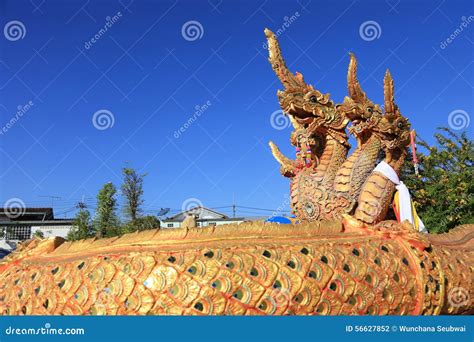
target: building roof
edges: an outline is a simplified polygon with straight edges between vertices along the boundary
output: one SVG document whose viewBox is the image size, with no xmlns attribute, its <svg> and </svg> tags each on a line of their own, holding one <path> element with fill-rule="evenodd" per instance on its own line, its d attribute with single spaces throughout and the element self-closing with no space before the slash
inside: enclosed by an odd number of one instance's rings
<svg viewBox="0 0 474 342">
<path fill-rule="evenodd" d="M 246 221 L 264 221 L 268 219 L 270 217 L 268 216 L 247 216 L 249 217 L 244 217 L 243 220 Z"/>
<path fill-rule="evenodd" d="M 0 221 L 0 226 L 4 227 L 7 226 L 17 226 L 21 225 L 34 226 L 69 226 L 74 224 L 74 219 L 53 219 L 55 220 L 35 221 L 28 220 L 14 221 Z"/>
<path fill-rule="evenodd" d="M 13 209 L 5 208 L 0 208 L 0 223 L 5 224 L 40 224 L 38 223 L 45 224 L 45 223 L 52 224 L 67 224 L 71 223 L 74 219 L 58 219 L 54 218 L 53 208 L 49 207 L 28 207 L 26 208 L 14 208 L 19 210 L 14 212 L 13 213 Z"/>
<path fill-rule="evenodd" d="M 194 207 L 188 210 L 182 212 L 171 217 L 164 219 L 163 222 L 182 222 L 189 214 L 193 214 L 197 216 L 197 220 L 224 220 L 230 218 L 224 214 L 218 212 L 204 207 Z"/>
</svg>

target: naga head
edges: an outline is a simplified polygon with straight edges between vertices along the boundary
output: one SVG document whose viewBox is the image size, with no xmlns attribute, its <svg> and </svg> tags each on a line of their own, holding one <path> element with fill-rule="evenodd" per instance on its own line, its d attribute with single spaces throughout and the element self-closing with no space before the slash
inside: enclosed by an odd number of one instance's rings
<svg viewBox="0 0 474 342">
<path fill-rule="evenodd" d="M 410 131 L 411 127 L 408 119 L 403 116 L 394 101 L 394 83 L 389 70 L 387 70 L 384 79 L 384 99 L 385 113 L 380 121 L 375 127 L 374 132 L 380 137 L 382 144 L 387 152 L 391 152 L 398 149 L 405 149 L 410 143 Z"/>
<path fill-rule="evenodd" d="M 332 136 L 340 142 L 347 144 L 347 137 L 345 131 L 348 120 L 338 112 L 329 94 L 323 94 L 312 86 L 306 83 L 302 74 L 297 72 L 293 74 L 287 67 L 281 53 L 280 47 L 277 38 L 273 32 L 265 28 L 265 34 L 268 40 L 269 60 L 275 73 L 284 87 L 284 90 L 279 90 L 277 94 L 281 108 L 288 115 L 296 130 L 303 129 L 309 133 L 322 132 L 326 133 Z"/>
<path fill-rule="evenodd" d="M 382 114 L 380 106 L 373 103 L 362 89 L 357 77 L 357 60 L 354 54 L 351 52 L 347 78 L 349 97 L 345 96 L 343 104 L 339 105 L 338 109 L 353 123 L 349 130 L 356 138 L 360 138 L 364 134 L 372 130 L 380 119 Z"/>
</svg>

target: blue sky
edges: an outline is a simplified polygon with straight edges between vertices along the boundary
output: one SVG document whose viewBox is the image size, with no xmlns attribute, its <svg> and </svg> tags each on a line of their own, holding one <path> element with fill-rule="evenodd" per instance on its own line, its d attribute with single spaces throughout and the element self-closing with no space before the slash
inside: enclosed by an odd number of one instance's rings
<svg viewBox="0 0 474 342">
<path fill-rule="evenodd" d="M 331 92 L 333 100 L 340 102 L 346 94 L 345 78 L 350 50 L 355 52 L 359 61 L 359 78 L 367 94 L 376 102 L 382 103 L 382 81 L 385 69 L 389 67 L 395 80 L 397 102 L 420 136 L 431 143 L 436 127 L 453 125 L 472 136 L 474 123 L 467 124 L 474 112 L 473 99 L 474 12 L 471 1 L 307 1 L 139 1 L 125 0 L 79 1 L 1 0 L 0 23 L 4 29 L 0 39 L 0 161 L 0 201 L 19 198 L 28 206 L 50 206 L 55 195 L 55 212 L 60 217 L 73 215 L 75 203 L 83 198 L 94 210 L 96 192 L 106 182 L 111 181 L 120 186 L 120 169 L 127 164 L 145 173 L 145 212 L 152 214 L 163 206 L 176 210 L 195 201 L 209 207 L 230 206 L 234 200 L 240 206 L 274 209 L 287 208 L 288 180 L 281 177 L 267 145 L 271 139 L 288 155 L 293 154 L 289 141 L 290 128 L 276 129 L 271 124 L 271 114 L 279 109 L 275 93 L 280 86 L 268 62 L 263 29 L 282 30 L 280 41 L 287 63 L 293 71 L 299 71 L 322 92 Z M 240 208 L 237 215 L 256 215 L 264 212 Z M 17 114 L 19 105 L 23 114 Z M 191 25 L 189 31 L 182 28 Z"/>
</svg>

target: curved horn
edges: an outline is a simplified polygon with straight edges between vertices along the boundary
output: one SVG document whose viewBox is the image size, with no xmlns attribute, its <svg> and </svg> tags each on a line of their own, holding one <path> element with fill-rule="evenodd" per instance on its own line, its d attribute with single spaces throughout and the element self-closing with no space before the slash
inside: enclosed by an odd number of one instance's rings
<svg viewBox="0 0 474 342">
<path fill-rule="evenodd" d="M 385 113 L 395 113 L 396 106 L 394 100 L 394 83 L 391 75 L 389 70 L 387 68 L 387 70 L 384 77 L 384 99 Z"/>
<path fill-rule="evenodd" d="M 352 99 L 359 102 L 366 99 L 366 95 L 364 91 L 363 91 L 357 78 L 357 60 L 354 54 L 350 52 L 350 60 L 347 77 L 348 87 L 349 94 Z"/>
<path fill-rule="evenodd" d="M 277 161 L 281 166 L 281 168 L 282 174 L 286 175 L 288 177 L 293 177 L 295 174 L 297 169 L 296 164 L 296 162 L 286 157 L 272 141 L 270 141 L 269 144 L 272 154 Z"/>
<path fill-rule="evenodd" d="M 284 60 L 282 56 L 279 44 L 276 36 L 273 32 L 266 28 L 264 31 L 268 41 L 269 61 L 275 73 L 285 88 L 286 89 L 298 88 L 303 86 L 307 87 L 301 74 L 295 75 L 291 73 L 288 69 Z"/>
</svg>

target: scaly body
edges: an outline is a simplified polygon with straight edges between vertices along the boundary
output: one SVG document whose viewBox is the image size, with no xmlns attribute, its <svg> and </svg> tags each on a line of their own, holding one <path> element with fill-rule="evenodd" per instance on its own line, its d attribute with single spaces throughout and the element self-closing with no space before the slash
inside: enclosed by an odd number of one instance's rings
<svg viewBox="0 0 474 342">
<path fill-rule="evenodd" d="M 380 139 L 375 136 L 371 136 L 348 157 L 337 171 L 337 174 L 334 181 L 334 190 L 339 193 L 344 194 L 356 199 L 364 182 L 374 167 L 381 148 Z"/>
<path fill-rule="evenodd" d="M 346 232 L 340 223 L 309 224 L 293 226 L 265 225 L 261 223 L 245 224 L 214 228 L 158 230 L 125 235 L 117 239 L 87 240 L 72 243 L 50 240 L 36 241 L 8 257 L 0 263 L 0 314 L 23 314 L 58 315 L 108 314 L 237 315 L 282 315 L 393 314 L 402 315 L 464 313 L 473 309 L 472 299 L 461 306 L 450 305 L 448 295 L 454 287 L 472 288 L 473 231 L 472 226 L 461 228 L 458 244 L 451 239 L 449 244 L 444 245 L 442 240 L 432 244 L 423 235 L 410 231 L 392 231 L 385 229 L 352 228 Z"/>
<path fill-rule="evenodd" d="M 296 175 L 290 182 L 290 191 L 292 210 L 299 219 L 303 221 L 310 221 L 321 220 L 325 215 L 325 207 L 321 205 L 328 196 L 338 168 L 342 165 L 347 155 L 347 149 L 345 145 L 341 144 L 330 136 L 327 136 L 325 148 L 323 153 L 319 159 L 319 163 L 315 170 L 308 169 L 303 170 Z"/>
<path fill-rule="evenodd" d="M 358 199 L 358 206 L 354 214 L 357 219 L 370 224 L 374 224 L 381 221 L 385 218 L 391 204 L 395 190 L 395 184 L 384 175 L 381 173 L 375 171 L 368 177 Z M 397 173 L 399 170 L 403 161 L 396 163 L 392 163 L 392 166 Z"/>
<path fill-rule="evenodd" d="M 380 141 L 383 145 L 385 156 L 384 160 L 391 168 L 398 175 L 407 155 L 407 147 L 410 141 L 410 125 L 407 119 L 401 115 L 397 105 L 394 102 L 394 89 L 393 80 L 388 70 L 387 71 L 384 80 L 385 116 L 374 126 L 374 135 L 379 137 Z M 358 206 L 354 214 L 355 218 L 369 224 L 374 224 L 384 220 L 391 203 L 395 189 L 395 184 L 385 175 L 378 171 L 373 171 L 366 180 L 359 196 L 358 202 Z"/>
<path fill-rule="evenodd" d="M 341 211 L 335 211 L 333 217 L 339 217 L 344 212 L 351 213 L 355 207 L 361 188 L 368 176 L 374 168 L 381 148 L 381 144 L 379 136 L 373 134 L 373 129 L 381 119 L 381 111 L 379 106 L 373 103 L 362 89 L 357 77 L 357 61 L 355 55 L 351 53 L 347 77 L 349 97 L 345 97 L 343 104 L 339 105 L 339 109 L 352 121 L 352 125 L 349 129 L 350 133 L 357 139 L 357 146 L 353 153 L 347 158 L 338 170 L 335 178 L 333 188 L 335 193 L 335 197 L 341 197 L 347 199 L 348 206 Z"/>
</svg>

